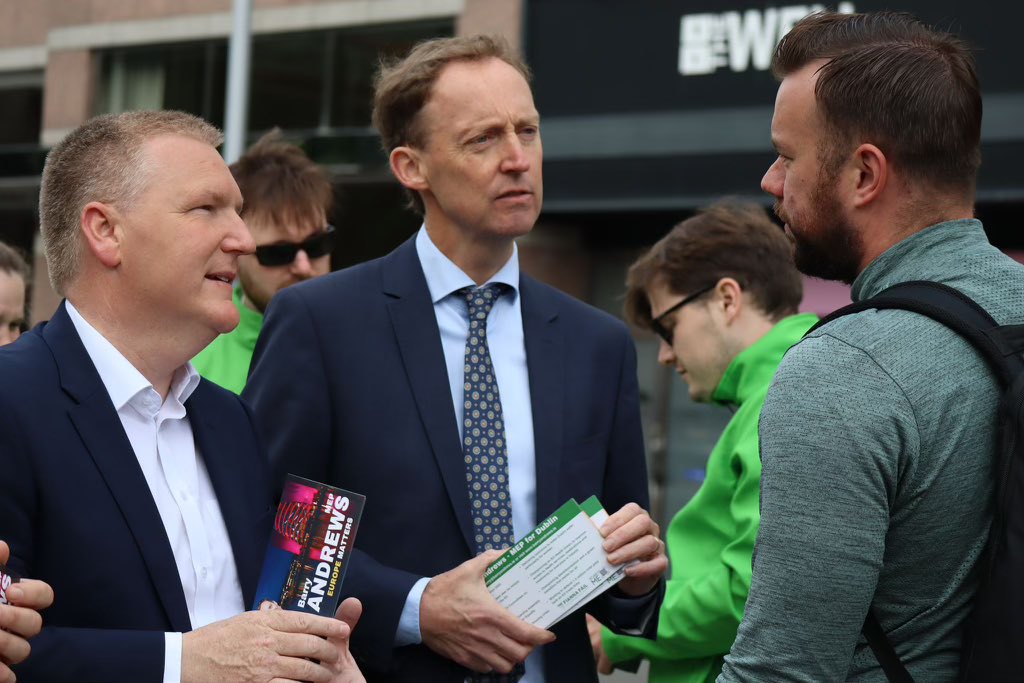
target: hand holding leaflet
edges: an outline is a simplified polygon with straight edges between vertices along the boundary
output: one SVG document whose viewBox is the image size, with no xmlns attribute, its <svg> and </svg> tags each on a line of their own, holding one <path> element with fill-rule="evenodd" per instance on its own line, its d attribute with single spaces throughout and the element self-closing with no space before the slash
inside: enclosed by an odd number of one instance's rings
<svg viewBox="0 0 1024 683">
<path fill-rule="evenodd" d="M 626 566 L 614 566 L 608 560 L 603 544 L 605 540 L 597 526 L 609 517 L 596 497 L 591 497 L 581 506 L 571 499 L 492 563 L 485 573 L 485 584 L 496 600 L 518 618 L 542 628 L 548 628 L 582 605 L 619 582 L 625 575 Z"/>
</svg>

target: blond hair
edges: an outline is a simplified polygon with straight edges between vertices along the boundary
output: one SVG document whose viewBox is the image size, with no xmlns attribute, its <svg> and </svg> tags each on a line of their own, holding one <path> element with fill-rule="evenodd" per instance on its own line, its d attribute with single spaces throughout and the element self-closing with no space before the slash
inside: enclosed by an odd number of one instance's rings
<svg viewBox="0 0 1024 683">
<path fill-rule="evenodd" d="M 475 35 L 460 37 L 431 39 L 417 44 L 406 57 L 393 61 L 382 61 L 375 79 L 372 122 L 380 135 L 384 149 L 389 154 L 399 146 L 422 146 L 425 142 L 419 115 L 430 96 L 441 71 L 448 65 L 455 62 L 474 62 L 494 58 L 505 62 L 517 70 L 529 84 L 532 76 L 529 68 L 501 36 Z M 425 207 L 418 193 L 406 189 L 412 208 L 422 215 Z"/>
<path fill-rule="evenodd" d="M 39 204 L 40 225 L 51 284 L 62 297 L 77 275 L 80 267 L 82 243 L 80 232 L 81 213 L 86 204 L 96 201 L 129 208 L 145 187 L 149 175 L 143 150 L 145 141 L 160 135 L 181 135 L 215 146 L 222 144 L 223 136 L 217 128 L 193 115 L 177 111 L 133 111 L 120 114 L 102 115 L 89 120 L 74 130 L 52 149 L 47 157 L 42 177 Z"/>
</svg>

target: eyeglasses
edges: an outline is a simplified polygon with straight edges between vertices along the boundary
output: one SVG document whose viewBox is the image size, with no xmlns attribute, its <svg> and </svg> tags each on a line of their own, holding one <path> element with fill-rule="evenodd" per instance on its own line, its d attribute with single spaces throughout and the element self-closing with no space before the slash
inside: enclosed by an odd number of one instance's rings
<svg viewBox="0 0 1024 683">
<path fill-rule="evenodd" d="M 651 329 L 671 347 L 673 343 L 674 326 L 671 328 L 665 326 L 662 322 L 666 317 L 715 288 L 715 283 L 700 289 L 669 308 L 651 321 Z"/>
<path fill-rule="evenodd" d="M 285 242 L 256 246 L 255 255 L 261 266 L 276 267 L 290 265 L 294 260 L 299 250 L 304 251 L 310 259 L 315 259 L 328 254 L 333 250 L 335 226 L 328 224 L 323 230 L 300 243 Z"/>
</svg>

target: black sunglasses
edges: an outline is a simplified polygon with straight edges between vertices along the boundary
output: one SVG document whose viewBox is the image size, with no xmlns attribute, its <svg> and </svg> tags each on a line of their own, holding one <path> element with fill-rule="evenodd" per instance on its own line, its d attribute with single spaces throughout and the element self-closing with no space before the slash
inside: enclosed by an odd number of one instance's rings
<svg viewBox="0 0 1024 683">
<path fill-rule="evenodd" d="M 671 347 L 673 343 L 673 334 L 674 326 L 671 328 L 666 327 L 662 322 L 666 317 L 715 288 L 715 283 L 700 289 L 669 308 L 651 321 L 651 329 Z"/>
<path fill-rule="evenodd" d="M 323 230 L 300 243 L 279 243 L 257 246 L 254 254 L 261 266 L 274 267 L 290 265 L 294 260 L 299 250 L 304 251 L 310 259 L 315 259 L 328 254 L 333 250 L 335 227 L 329 224 Z"/>
</svg>

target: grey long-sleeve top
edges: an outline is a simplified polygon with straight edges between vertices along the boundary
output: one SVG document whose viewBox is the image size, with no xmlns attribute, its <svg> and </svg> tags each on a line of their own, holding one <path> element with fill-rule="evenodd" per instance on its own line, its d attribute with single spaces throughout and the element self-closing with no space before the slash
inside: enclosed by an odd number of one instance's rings
<svg viewBox="0 0 1024 683">
<path fill-rule="evenodd" d="M 963 625 L 976 587 L 975 565 L 982 553 L 991 519 L 995 413 L 1000 390 L 981 359 L 961 337 L 927 318 L 907 312 L 869 310 L 831 322 L 789 350 L 767 396 L 759 427 L 762 463 L 761 526 L 755 551 L 752 583 L 744 619 L 719 681 L 886 681 L 860 631 L 870 605 L 899 654 L 917 681 L 951 681 L 956 677 Z M 978 220 L 958 220 L 931 226 L 898 243 L 874 260 L 854 282 L 853 300 L 865 299 L 898 282 L 923 279 L 944 282 L 973 297 L 1001 323 L 1024 323 L 1024 268 L 990 245 Z"/>
</svg>

